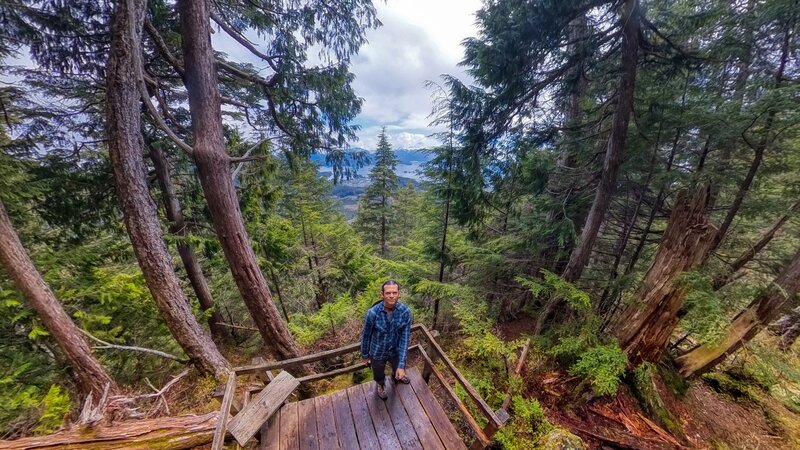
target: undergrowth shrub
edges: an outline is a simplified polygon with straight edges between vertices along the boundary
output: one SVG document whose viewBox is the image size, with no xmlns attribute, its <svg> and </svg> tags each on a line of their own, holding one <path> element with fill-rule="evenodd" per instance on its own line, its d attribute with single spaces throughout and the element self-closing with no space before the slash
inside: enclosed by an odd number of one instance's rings
<svg viewBox="0 0 800 450">
<path fill-rule="evenodd" d="M 62 423 L 65 415 L 70 411 L 71 403 L 69 393 L 65 391 L 58 385 L 52 385 L 42 401 L 41 402 L 42 413 L 35 431 L 39 434 L 46 434 L 51 433 L 58 429 Z"/>
<path fill-rule="evenodd" d="M 589 382 L 595 395 L 599 396 L 610 395 L 615 395 L 619 384 L 628 362 L 626 354 L 621 349 L 617 343 L 592 347 L 581 353 L 576 364 L 570 367 L 569 372 L 573 375 L 578 376 Z"/>
<path fill-rule="evenodd" d="M 596 396 L 615 395 L 619 384 L 627 366 L 627 357 L 616 342 L 603 342 L 600 328 L 601 320 L 591 311 L 589 294 L 556 274 L 543 270 L 543 280 L 535 280 L 518 276 L 517 281 L 530 290 L 535 297 L 546 296 L 562 298 L 579 315 L 575 321 L 556 328 L 552 335 L 557 342 L 545 352 L 569 368 L 568 373 L 577 376 L 590 385 Z"/>
<path fill-rule="evenodd" d="M 325 303 L 320 310 L 313 314 L 307 314 L 297 313 L 290 316 L 289 328 L 292 333 L 299 344 L 303 346 L 307 346 L 312 344 L 325 335 L 333 332 L 353 315 L 354 311 L 353 303 L 349 295 L 343 295 L 337 301 Z"/>
<path fill-rule="evenodd" d="M 509 422 L 502 427 L 495 436 L 495 440 L 504 450 L 529 450 L 535 448 L 540 437 L 548 433 L 552 430 L 552 426 L 547 420 L 542 407 L 536 399 L 526 399 L 519 395 L 514 395 L 512 401 L 513 413 Z"/>
</svg>

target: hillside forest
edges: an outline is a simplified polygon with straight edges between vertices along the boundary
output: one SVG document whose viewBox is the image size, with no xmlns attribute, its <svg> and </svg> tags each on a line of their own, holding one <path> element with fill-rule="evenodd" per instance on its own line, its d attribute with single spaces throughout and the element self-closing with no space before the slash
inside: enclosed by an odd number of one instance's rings
<svg viewBox="0 0 800 450">
<path fill-rule="evenodd" d="M 375 149 L 354 150 L 362 99 L 353 87 L 352 60 L 382 24 L 371 0 L 99 0 L 2 0 L 0 12 L 0 448 L 78 428 L 216 412 L 220 403 L 211 395 L 232 369 L 258 357 L 277 362 L 359 341 L 365 311 L 377 301 L 384 281 L 396 280 L 416 322 L 438 331 L 442 348 L 494 410 L 510 392 L 509 420 L 494 436 L 490 449 L 621 448 L 800 449 L 800 35 L 799 0 L 485 0 L 475 15 L 477 36 L 464 36 L 462 65 L 469 77 L 445 74 L 421 87 L 431 98 L 430 125 L 440 145 L 427 149 L 419 184 L 398 177 L 395 151 L 385 128 Z M 330 192 L 367 164 L 372 165 L 356 204 L 346 211 Z M 316 384 L 313 396 L 369 379 L 367 370 Z M 222 35 L 260 64 L 242 63 L 212 45 L 212 35 Z"/>
</svg>

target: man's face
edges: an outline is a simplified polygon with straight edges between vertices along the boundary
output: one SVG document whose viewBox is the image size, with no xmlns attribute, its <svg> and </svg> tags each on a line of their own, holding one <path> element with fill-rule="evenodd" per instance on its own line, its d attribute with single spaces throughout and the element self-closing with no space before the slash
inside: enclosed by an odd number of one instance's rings
<svg viewBox="0 0 800 450">
<path fill-rule="evenodd" d="M 394 308 L 399 298 L 399 286 L 395 285 L 385 285 L 382 290 L 381 296 L 384 302 L 384 306 L 390 309 Z"/>
</svg>

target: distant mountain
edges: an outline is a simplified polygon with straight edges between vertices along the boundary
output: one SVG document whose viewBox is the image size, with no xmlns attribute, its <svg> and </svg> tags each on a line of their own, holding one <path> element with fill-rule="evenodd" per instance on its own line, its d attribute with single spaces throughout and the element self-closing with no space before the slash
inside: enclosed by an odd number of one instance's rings
<svg viewBox="0 0 800 450">
<path fill-rule="evenodd" d="M 400 165 L 407 164 L 419 164 L 427 162 L 432 159 L 433 155 L 426 149 L 396 149 L 394 152 Z M 313 154 L 310 159 L 320 166 L 330 167 L 325 163 L 325 154 Z M 351 148 L 344 151 L 351 152 L 366 151 L 371 165 L 374 160 L 374 151 L 365 150 L 360 148 Z"/>
</svg>

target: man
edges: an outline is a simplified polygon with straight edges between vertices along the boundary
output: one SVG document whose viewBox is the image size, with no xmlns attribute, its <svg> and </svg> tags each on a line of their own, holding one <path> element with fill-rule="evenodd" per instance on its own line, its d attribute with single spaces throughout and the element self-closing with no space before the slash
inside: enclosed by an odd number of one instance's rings
<svg viewBox="0 0 800 450">
<path fill-rule="evenodd" d="M 362 335 L 361 352 L 363 364 L 372 366 L 373 377 L 377 385 L 377 396 L 384 400 L 388 397 L 385 390 L 385 376 L 384 371 L 387 362 L 392 366 L 392 381 L 406 384 L 410 382 L 405 373 L 405 366 L 412 319 L 410 308 L 406 305 L 399 302 L 399 286 L 394 280 L 390 280 L 381 285 L 381 301 L 377 302 L 367 311 Z"/>
</svg>

